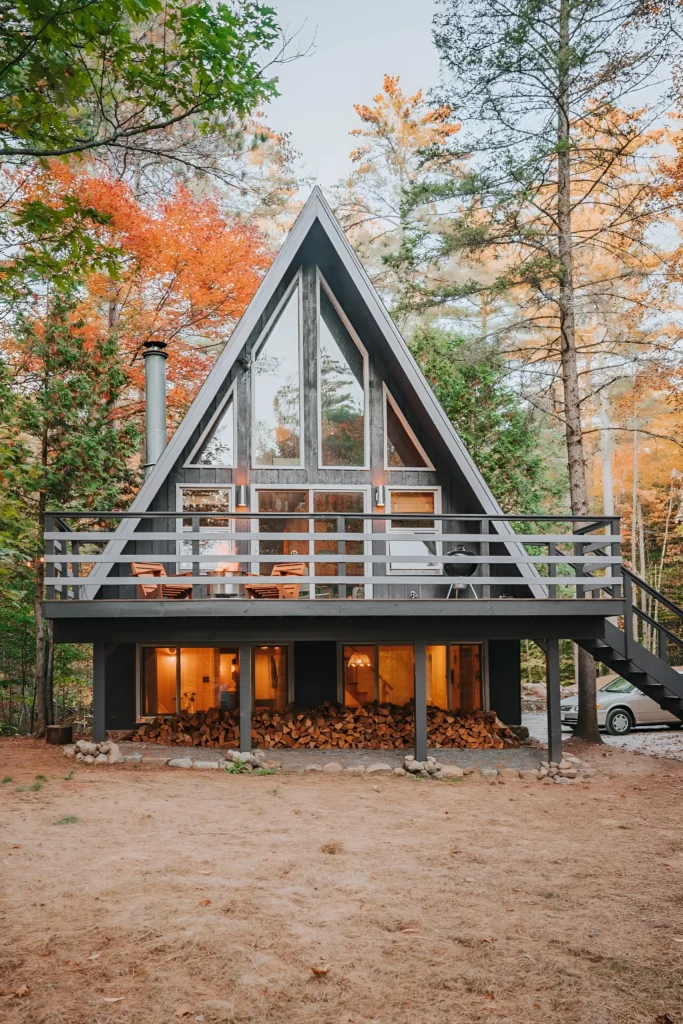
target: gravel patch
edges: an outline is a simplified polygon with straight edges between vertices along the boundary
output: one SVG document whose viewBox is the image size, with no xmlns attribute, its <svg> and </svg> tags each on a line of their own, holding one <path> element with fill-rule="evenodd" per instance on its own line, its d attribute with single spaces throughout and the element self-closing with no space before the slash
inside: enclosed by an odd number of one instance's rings
<svg viewBox="0 0 683 1024">
<path fill-rule="evenodd" d="M 683 730 L 672 730 L 665 726 L 642 726 L 623 737 L 613 737 L 603 731 L 600 736 L 606 745 L 645 754 L 683 760 Z M 523 715 L 523 723 L 529 730 L 530 737 L 545 746 L 547 742 L 547 724 L 546 715 Z M 563 737 L 564 741 L 572 736 L 572 731 L 564 728 Z"/>
</svg>

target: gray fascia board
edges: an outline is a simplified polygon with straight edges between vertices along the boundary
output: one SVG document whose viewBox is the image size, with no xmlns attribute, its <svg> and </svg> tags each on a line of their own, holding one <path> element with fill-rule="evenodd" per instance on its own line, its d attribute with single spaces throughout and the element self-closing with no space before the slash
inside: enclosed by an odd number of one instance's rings
<svg viewBox="0 0 683 1024">
<path fill-rule="evenodd" d="M 502 514 L 502 510 L 425 379 L 407 345 L 390 316 L 320 190 L 316 185 L 225 348 L 218 358 L 184 418 L 130 507 L 130 511 L 146 511 L 218 392 L 275 291 L 316 220 L 320 223 L 387 343 L 405 373 L 428 417 L 435 425 L 448 451 L 463 471 L 485 514 Z M 121 554 L 126 543 L 135 532 L 140 520 L 127 518 L 117 529 L 121 539 L 109 541 L 103 554 Z M 529 579 L 529 585 L 535 598 L 547 598 L 547 589 L 533 567 L 522 563 L 518 566 L 522 577 Z M 99 589 L 96 579 L 107 575 L 109 568 L 104 561 L 97 565 L 89 577 L 93 582 L 83 585 L 84 599 L 92 600 Z M 510 524 L 504 522 L 494 524 L 499 537 L 515 536 Z M 511 554 L 521 554 L 525 551 L 520 543 L 512 540 L 505 545 Z"/>
</svg>

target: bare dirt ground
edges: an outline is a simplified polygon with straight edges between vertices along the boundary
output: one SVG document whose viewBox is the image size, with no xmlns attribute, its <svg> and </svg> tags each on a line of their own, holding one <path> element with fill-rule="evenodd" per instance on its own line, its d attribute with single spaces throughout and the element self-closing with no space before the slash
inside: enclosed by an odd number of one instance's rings
<svg viewBox="0 0 683 1024">
<path fill-rule="evenodd" d="M 682 763 L 611 749 L 587 757 L 600 770 L 590 785 L 554 786 L 519 781 L 491 784 L 480 778 L 451 783 L 322 775 L 241 776 L 145 766 L 75 766 L 57 750 L 31 741 L 0 741 L 0 796 L 0 1021 L 4 1024 L 158 1024 L 181 1019 L 209 1024 L 523 1024 L 666 1024 L 683 1022 L 683 833 L 681 825 Z"/>
</svg>

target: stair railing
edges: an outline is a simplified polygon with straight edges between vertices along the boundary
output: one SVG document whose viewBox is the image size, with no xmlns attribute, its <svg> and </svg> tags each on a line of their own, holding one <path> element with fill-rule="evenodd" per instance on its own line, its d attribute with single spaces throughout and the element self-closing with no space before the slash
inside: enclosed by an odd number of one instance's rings
<svg viewBox="0 0 683 1024">
<path fill-rule="evenodd" d="M 630 657 L 633 641 L 638 642 L 637 621 L 646 624 L 654 631 L 653 635 L 657 638 L 655 654 L 668 665 L 668 646 L 671 641 L 678 648 L 683 649 L 683 640 L 671 630 L 638 606 L 634 599 L 633 587 L 636 587 L 648 594 L 653 600 L 675 616 L 683 629 L 683 610 L 628 568 L 622 565 L 621 570 L 624 584 L 623 591 L 625 605 L 624 614 L 625 656 Z"/>
</svg>

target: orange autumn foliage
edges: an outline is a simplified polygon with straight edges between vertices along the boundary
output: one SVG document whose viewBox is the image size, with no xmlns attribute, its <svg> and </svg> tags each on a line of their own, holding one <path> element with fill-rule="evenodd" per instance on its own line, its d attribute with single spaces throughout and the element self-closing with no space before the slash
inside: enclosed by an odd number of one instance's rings
<svg viewBox="0 0 683 1024">
<path fill-rule="evenodd" d="M 94 272 L 85 279 L 86 295 L 78 310 L 86 338 L 105 332 L 115 332 L 131 384 L 128 413 L 140 411 L 144 381 L 142 347 L 146 341 L 163 341 L 168 345 L 169 415 L 175 422 L 181 418 L 255 292 L 274 255 L 265 236 L 254 227 L 226 217 L 211 197 L 195 195 L 180 183 L 168 197 L 149 206 L 139 203 L 128 183 L 108 177 L 77 173 L 56 162 L 31 183 L 31 193 L 56 202 L 68 192 L 108 217 L 108 224 L 96 229 L 102 240 L 122 251 L 121 270 L 115 279 L 103 272 Z"/>
</svg>

